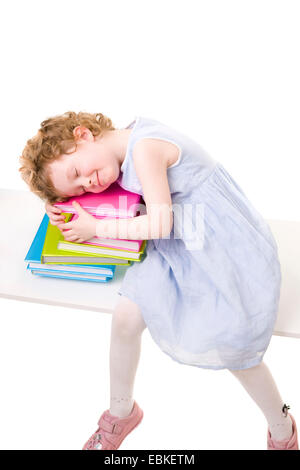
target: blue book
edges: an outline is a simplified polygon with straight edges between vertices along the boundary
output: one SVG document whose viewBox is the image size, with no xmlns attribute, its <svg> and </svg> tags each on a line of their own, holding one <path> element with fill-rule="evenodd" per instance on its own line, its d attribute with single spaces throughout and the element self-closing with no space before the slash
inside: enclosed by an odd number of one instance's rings
<svg viewBox="0 0 300 470">
<path fill-rule="evenodd" d="M 49 218 L 46 213 L 42 220 L 35 236 L 31 245 L 25 258 L 25 261 L 30 262 L 36 262 L 40 263 L 41 261 L 41 255 L 47 230 L 48 226 Z"/>
<path fill-rule="evenodd" d="M 87 276 L 74 275 L 66 274 L 66 275 L 59 273 L 40 273 L 36 271 L 32 271 L 32 274 L 36 275 L 40 277 L 47 277 L 65 279 L 69 279 L 74 280 L 74 279 L 83 281 L 96 282 L 107 282 L 112 278 L 108 278 L 104 276 L 103 277 L 99 276 L 85 275 Z"/>
<path fill-rule="evenodd" d="M 67 274 L 65 273 L 86 275 L 102 276 L 112 278 L 114 274 L 114 269 L 110 269 L 106 267 L 97 266 L 93 265 L 66 265 L 62 264 L 48 265 L 31 262 L 27 264 L 27 269 L 34 271 L 49 273 L 53 272 L 58 274 L 60 273 Z M 114 266 L 111 268 L 115 268 Z"/>
<path fill-rule="evenodd" d="M 45 270 L 45 272 L 54 272 L 58 274 L 61 273 L 80 274 L 83 276 L 87 274 L 101 275 L 110 278 L 114 276 L 116 266 L 112 265 L 78 264 L 74 265 L 66 264 L 56 264 L 50 265 L 41 263 L 41 257 L 49 221 L 49 217 L 46 213 L 42 220 L 30 247 L 24 261 L 28 261 L 27 269 L 34 270 Z"/>
</svg>

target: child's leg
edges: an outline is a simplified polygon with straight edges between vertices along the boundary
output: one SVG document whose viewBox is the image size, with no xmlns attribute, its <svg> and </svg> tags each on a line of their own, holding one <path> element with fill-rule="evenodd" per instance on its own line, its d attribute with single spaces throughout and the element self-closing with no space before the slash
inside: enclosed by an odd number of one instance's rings
<svg viewBox="0 0 300 470">
<path fill-rule="evenodd" d="M 146 326 L 139 308 L 136 303 L 122 295 L 112 315 L 110 353 L 110 413 L 115 416 L 124 417 L 129 415 L 134 404 L 133 391 L 135 377 L 140 355 L 141 345 L 141 336 Z"/>
<path fill-rule="evenodd" d="M 268 368 L 263 361 L 259 365 L 248 369 L 240 370 L 230 370 L 231 373 L 238 379 L 245 389 L 262 411 L 266 417 L 272 438 L 277 441 L 288 439 L 292 436 L 292 422 L 289 415 L 285 416 L 282 410 L 284 403 L 280 395 L 275 382 Z"/>
</svg>

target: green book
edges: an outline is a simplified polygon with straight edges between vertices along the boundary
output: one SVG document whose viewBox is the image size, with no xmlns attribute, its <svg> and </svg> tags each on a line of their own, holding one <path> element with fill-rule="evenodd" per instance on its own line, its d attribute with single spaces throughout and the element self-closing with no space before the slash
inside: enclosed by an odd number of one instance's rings
<svg viewBox="0 0 300 470">
<path fill-rule="evenodd" d="M 112 265 L 112 264 L 117 265 L 128 266 L 132 263 L 127 259 L 120 259 L 117 257 L 111 256 L 82 253 L 77 253 L 65 250 L 58 250 L 57 246 L 60 241 L 65 240 L 60 230 L 49 222 L 48 225 L 41 257 L 41 263 L 46 264 L 98 264 L 103 265 L 107 264 Z M 70 213 L 61 213 L 65 218 L 65 222 L 68 222 L 73 215 Z"/>
<path fill-rule="evenodd" d="M 139 251 L 134 252 L 123 249 L 119 249 L 114 247 L 107 247 L 91 244 L 77 243 L 73 242 L 59 241 L 57 247 L 59 251 L 64 250 L 72 251 L 74 253 L 94 254 L 95 255 L 97 254 L 103 256 L 112 256 L 118 259 L 126 259 L 131 261 L 135 261 L 139 262 L 143 253 L 144 253 L 146 245 L 146 240 L 143 240 Z"/>
</svg>

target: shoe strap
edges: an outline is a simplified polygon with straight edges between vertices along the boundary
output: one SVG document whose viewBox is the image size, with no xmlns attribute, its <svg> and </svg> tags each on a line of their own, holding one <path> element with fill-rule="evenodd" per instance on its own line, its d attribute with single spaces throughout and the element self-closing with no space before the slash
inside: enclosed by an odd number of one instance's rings
<svg viewBox="0 0 300 470">
<path fill-rule="evenodd" d="M 107 419 L 106 421 L 102 415 L 101 417 L 98 422 L 98 423 L 100 430 L 102 430 L 108 432 L 112 434 L 120 434 L 122 431 L 122 427 L 116 423 L 113 424 L 108 422 Z"/>
</svg>

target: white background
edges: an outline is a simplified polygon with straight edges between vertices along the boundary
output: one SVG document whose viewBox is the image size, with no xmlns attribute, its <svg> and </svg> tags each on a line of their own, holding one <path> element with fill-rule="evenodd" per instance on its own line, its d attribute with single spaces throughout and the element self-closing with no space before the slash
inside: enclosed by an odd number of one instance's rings
<svg viewBox="0 0 300 470">
<path fill-rule="evenodd" d="M 155 118 L 196 139 L 212 156 L 223 164 L 266 218 L 300 220 L 300 193 L 299 176 L 300 72 L 299 68 L 300 20 L 299 2 L 288 0 L 217 0 L 202 1 L 154 0 L 100 1 L 54 0 L 50 3 L 28 0 L 24 2 L 11 0 L 2 6 L 0 18 L 1 68 L 0 103 L 1 160 L 0 187 L 26 189 L 18 173 L 18 158 L 28 139 L 35 135 L 43 119 L 69 110 L 105 113 L 117 127 L 127 126 L 137 115 Z M 0 449 L 80 449 L 93 431 L 102 412 L 109 407 L 109 357 L 110 315 L 17 302 L 0 299 L 0 368 L 1 380 L 0 403 Z M 141 424 L 122 444 L 121 449 L 266 449 L 266 419 L 229 371 L 212 371 L 178 364 L 158 348 L 146 330 L 143 335 L 142 352 L 135 385 L 135 398 L 146 414 Z M 273 336 L 264 359 L 274 375 L 284 401 L 290 405 L 292 414 L 300 421 L 299 339 Z M 11 221 L 1 220 L 1 230 Z"/>
</svg>

